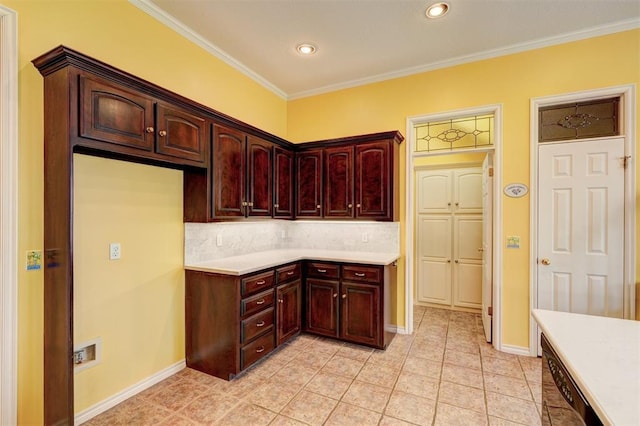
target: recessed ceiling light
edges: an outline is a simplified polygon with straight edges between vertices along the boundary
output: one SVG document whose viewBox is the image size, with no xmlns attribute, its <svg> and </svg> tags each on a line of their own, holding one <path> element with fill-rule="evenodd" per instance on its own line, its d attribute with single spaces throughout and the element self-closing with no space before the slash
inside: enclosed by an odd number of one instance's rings
<svg viewBox="0 0 640 426">
<path fill-rule="evenodd" d="M 428 7 L 425 13 L 427 18 L 433 19 L 443 17 L 447 13 L 449 9 L 449 4 L 442 2 L 432 4 Z"/>
<path fill-rule="evenodd" d="M 308 43 L 303 43 L 296 46 L 296 50 L 301 54 L 306 56 L 314 54 L 317 50 L 316 46 L 312 44 Z"/>
</svg>

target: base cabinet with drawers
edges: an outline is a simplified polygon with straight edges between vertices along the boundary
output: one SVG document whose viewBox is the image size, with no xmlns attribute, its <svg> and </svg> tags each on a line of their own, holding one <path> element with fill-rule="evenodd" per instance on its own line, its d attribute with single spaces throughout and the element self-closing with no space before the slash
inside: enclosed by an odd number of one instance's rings
<svg viewBox="0 0 640 426">
<path fill-rule="evenodd" d="M 189 270 L 185 271 L 185 302 L 186 358 L 187 366 L 224 379 L 229 380 L 271 352 L 276 346 L 285 342 L 301 331 L 301 272 L 300 263 L 296 262 L 273 269 L 240 276 L 220 274 Z"/>
<path fill-rule="evenodd" d="M 346 341 L 384 349 L 393 337 L 393 333 L 387 332 L 385 326 L 389 319 L 388 274 L 383 266 L 347 264 L 309 261 L 305 263 L 305 317 L 304 332 L 335 338 Z"/>
</svg>

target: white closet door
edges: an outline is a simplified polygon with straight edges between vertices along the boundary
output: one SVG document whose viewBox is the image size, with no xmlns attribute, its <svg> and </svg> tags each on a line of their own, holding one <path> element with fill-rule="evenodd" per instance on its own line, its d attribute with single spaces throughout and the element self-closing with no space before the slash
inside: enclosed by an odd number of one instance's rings
<svg viewBox="0 0 640 426">
<path fill-rule="evenodd" d="M 451 212 L 452 205 L 451 192 L 452 194 L 451 172 L 448 170 L 425 170 L 416 172 L 417 190 L 417 209 L 419 214 L 436 213 L 447 213 Z"/>
<path fill-rule="evenodd" d="M 482 215 L 468 215 L 464 216 L 455 216 L 454 221 L 454 233 L 453 256 L 454 261 L 453 282 L 453 302 L 455 306 L 481 309 L 482 303 Z"/>
<path fill-rule="evenodd" d="M 420 214 L 417 220 L 417 259 L 417 301 L 425 303 L 431 303 L 451 305 L 451 265 L 452 219 L 450 215 L 426 215 Z"/>
<path fill-rule="evenodd" d="M 453 192 L 454 212 L 463 214 L 472 213 L 482 213 L 483 208 L 482 197 L 482 168 L 469 168 L 467 169 L 457 169 L 453 171 L 454 194 Z"/>
</svg>

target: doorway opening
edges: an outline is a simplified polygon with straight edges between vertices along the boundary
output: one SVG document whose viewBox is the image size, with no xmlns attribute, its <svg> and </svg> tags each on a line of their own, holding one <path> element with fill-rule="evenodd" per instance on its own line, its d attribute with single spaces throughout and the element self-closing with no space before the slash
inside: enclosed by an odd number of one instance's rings
<svg viewBox="0 0 640 426">
<path fill-rule="evenodd" d="M 621 86 L 611 88 L 533 99 L 531 103 L 531 132 L 530 141 L 531 163 L 531 208 L 530 309 L 549 309 L 632 319 L 636 317 L 635 294 L 635 250 L 636 245 L 635 214 L 635 90 L 633 86 Z M 538 123 L 541 112 L 569 103 L 581 105 L 606 104 L 607 98 L 619 99 L 620 105 L 619 130 L 609 135 L 599 135 L 548 142 L 541 133 Z M 593 113 L 579 112 L 565 116 L 561 124 L 568 128 L 579 127 L 582 133 Z M 530 355 L 540 354 L 539 331 L 536 322 L 530 321 Z M 576 127 L 563 122 L 574 117 L 581 118 Z M 572 268 L 578 266 L 580 272 L 573 278 Z M 580 215 L 572 214 L 577 208 Z"/>
<path fill-rule="evenodd" d="M 454 209 L 449 212 L 432 210 L 436 206 L 427 207 L 423 219 L 428 219 L 421 223 L 417 196 L 419 176 L 428 176 L 432 171 L 445 172 L 453 178 L 456 170 L 476 168 L 476 172 L 471 173 L 469 181 L 475 180 L 481 184 L 482 180 L 483 160 L 490 157 L 493 163 L 493 170 L 489 194 L 499 194 L 502 158 L 501 139 L 501 105 L 492 105 L 483 107 L 407 118 L 406 171 L 406 197 L 407 201 L 405 251 L 406 255 L 405 274 L 405 325 L 407 333 L 413 333 L 413 306 L 428 301 L 430 295 L 424 293 L 418 294 L 418 270 L 423 273 L 426 269 L 421 267 L 421 262 L 437 267 L 432 272 L 437 269 L 438 264 L 431 259 L 420 259 L 424 247 L 419 248 L 417 234 L 421 227 L 432 225 L 440 229 L 450 229 L 435 226 L 438 220 L 451 221 L 451 231 L 455 233 L 453 223 L 456 216 Z M 450 293 L 452 301 L 457 296 L 458 308 L 479 312 L 483 303 L 490 302 L 492 316 L 487 312 L 486 319 L 491 323 L 489 330 L 493 329 L 490 338 L 494 347 L 501 351 L 500 301 L 501 279 L 500 261 L 502 256 L 502 248 L 492 242 L 501 240 L 501 197 L 497 196 L 486 199 L 490 201 L 490 247 L 485 248 L 481 245 L 483 229 L 482 206 L 473 207 L 466 216 L 458 214 L 458 226 L 462 225 L 467 227 L 466 233 L 479 234 L 480 245 L 472 247 L 476 254 L 466 264 L 467 271 L 477 271 L 482 268 L 483 250 L 490 251 L 492 255 L 488 260 L 491 271 L 488 277 L 492 291 L 488 299 L 483 301 L 481 295 L 475 294 L 470 302 L 462 300 L 471 293 Z M 417 149 L 419 143 L 423 143 L 430 138 L 417 135 L 416 128 L 423 127 L 428 123 L 455 122 L 461 118 L 470 117 L 483 119 L 492 116 L 492 143 L 483 143 L 465 146 L 461 149 L 437 150 L 422 152 Z M 449 257 L 445 256 L 438 260 L 440 268 L 446 275 L 448 260 L 453 264 L 456 260 L 452 246 Z M 443 201 L 445 209 L 449 208 L 447 203 L 452 202 L 451 208 L 460 210 L 460 201 Z M 485 189 L 480 186 L 475 203 L 482 202 Z M 451 130 L 444 130 L 441 134 L 448 138 L 455 136 Z M 444 182 L 445 176 L 431 180 Z M 440 294 L 447 295 L 447 289 L 440 289 Z M 460 256 L 456 265 L 460 268 Z M 450 198 L 453 192 L 448 192 Z"/>
</svg>

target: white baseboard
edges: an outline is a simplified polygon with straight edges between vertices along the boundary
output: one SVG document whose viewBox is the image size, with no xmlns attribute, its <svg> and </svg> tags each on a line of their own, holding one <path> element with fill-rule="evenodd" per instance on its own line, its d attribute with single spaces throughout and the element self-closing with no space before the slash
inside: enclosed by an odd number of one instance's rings
<svg viewBox="0 0 640 426">
<path fill-rule="evenodd" d="M 178 372 L 186 367 L 186 362 L 184 359 L 156 373 L 104 400 L 90 407 L 75 415 L 74 424 L 79 425 L 88 421 L 94 417 L 104 412 L 131 397 L 147 389 L 161 381 Z"/>
<path fill-rule="evenodd" d="M 408 334 L 405 327 L 401 327 L 394 325 L 386 325 L 385 327 L 385 331 L 394 333 L 399 334 Z"/>
<path fill-rule="evenodd" d="M 523 356 L 531 356 L 530 351 L 528 347 L 523 347 L 503 344 L 500 349 L 500 351 L 511 354 Z"/>
</svg>

